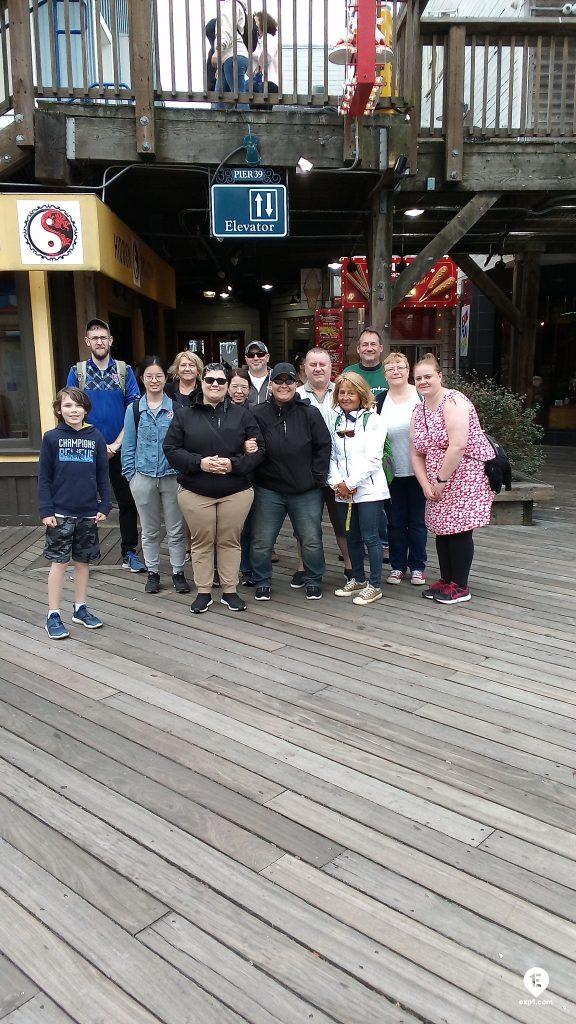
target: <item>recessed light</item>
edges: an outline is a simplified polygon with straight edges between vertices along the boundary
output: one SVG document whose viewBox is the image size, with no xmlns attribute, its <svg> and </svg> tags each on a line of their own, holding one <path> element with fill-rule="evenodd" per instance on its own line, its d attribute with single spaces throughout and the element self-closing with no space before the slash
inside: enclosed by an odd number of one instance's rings
<svg viewBox="0 0 576 1024">
<path fill-rule="evenodd" d="M 204 298 L 209 299 L 214 299 L 216 295 L 216 292 L 212 290 L 204 290 L 203 293 Z"/>
<path fill-rule="evenodd" d="M 273 284 L 269 283 L 266 283 L 262 284 L 262 289 L 265 290 L 270 290 L 274 288 Z"/>
<path fill-rule="evenodd" d="M 341 270 L 341 263 L 338 261 L 333 261 L 328 264 L 328 268 L 333 272 L 337 272 Z"/>
<path fill-rule="evenodd" d="M 425 212 L 424 209 L 418 208 L 412 208 L 405 210 L 405 215 L 411 217 L 419 217 Z"/>
<path fill-rule="evenodd" d="M 226 300 L 230 298 L 230 294 L 226 291 L 224 291 L 220 293 L 220 297 L 221 299 Z"/>
</svg>

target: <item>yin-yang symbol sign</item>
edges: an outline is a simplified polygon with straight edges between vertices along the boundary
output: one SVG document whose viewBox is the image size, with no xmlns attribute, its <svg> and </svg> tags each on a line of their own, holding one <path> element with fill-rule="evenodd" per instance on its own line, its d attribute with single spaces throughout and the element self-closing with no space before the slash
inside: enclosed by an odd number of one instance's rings
<svg viewBox="0 0 576 1024">
<path fill-rule="evenodd" d="M 24 224 L 24 234 L 27 244 L 37 255 L 49 260 L 58 261 L 73 251 L 77 238 L 77 228 L 72 218 L 65 210 L 50 204 L 45 204 L 31 211 Z"/>
</svg>

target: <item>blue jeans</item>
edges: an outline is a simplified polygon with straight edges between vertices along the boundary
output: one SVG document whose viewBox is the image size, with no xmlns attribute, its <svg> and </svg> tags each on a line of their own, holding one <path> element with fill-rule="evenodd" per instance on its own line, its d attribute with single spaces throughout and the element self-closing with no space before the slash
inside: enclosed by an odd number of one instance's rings
<svg viewBox="0 0 576 1024">
<path fill-rule="evenodd" d="M 407 569 L 425 571 L 427 555 L 426 549 L 427 531 L 424 520 L 425 506 L 425 498 L 422 489 L 415 476 L 395 477 L 389 486 L 391 497 L 388 520 L 388 530 L 391 568 L 405 573 Z"/>
<path fill-rule="evenodd" d="M 246 77 L 248 66 L 248 59 L 242 55 L 238 55 L 236 58 L 230 57 L 225 60 L 222 65 L 222 93 L 234 92 L 236 90 L 240 93 L 245 92 L 247 88 Z M 241 110 L 246 110 L 250 109 L 248 103 L 236 103 L 236 109 Z M 218 103 L 214 105 L 215 109 L 227 109 L 228 104 Z M 235 82 L 235 77 L 234 73 L 235 63 L 237 70 L 237 81 Z M 216 82 L 216 91 L 220 91 L 220 83 Z"/>
<path fill-rule="evenodd" d="M 278 535 L 286 517 L 288 515 L 296 535 L 301 542 L 305 584 L 320 585 L 325 568 L 321 526 L 323 503 L 323 495 L 320 487 L 300 494 L 284 494 L 256 485 L 252 516 L 252 535 L 251 552 L 252 578 L 257 586 L 270 586 L 272 577 L 272 554 Z"/>
<path fill-rule="evenodd" d="M 370 569 L 369 581 L 371 585 L 377 588 L 381 587 L 382 565 L 382 543 L 380 533 L 380 528 L 383 502 L 381 500 L 370 502 L 360 502 L 353 504 L 349 530 L 345 532 L 352 568 L 353 578 L 358 582 L 365 582 L 364 559 L 364 545 L 367 549 Z M 337 502 L 338 515 L 344 533 L 348 509 L 348 502 Z"/>
</svg>

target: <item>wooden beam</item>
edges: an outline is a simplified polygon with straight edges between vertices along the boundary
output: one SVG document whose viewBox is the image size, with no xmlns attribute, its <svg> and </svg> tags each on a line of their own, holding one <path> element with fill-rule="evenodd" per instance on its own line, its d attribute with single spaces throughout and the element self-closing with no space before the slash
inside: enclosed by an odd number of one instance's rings
<svg viewBox="0 0 576 1024">
<path fill-rule="evenodd" d="M 133 0 L 129 5 L 131 83 L 135 98 L 136 146 L 138 154 L 146 156 L 154 156 L 156 148 L 155 141 L 153 62 L 153 0 Z"/>
<path fill-rule="evenodd" d="M 459 267 L 484 295 L 488 298 L 504 317 L 520 330 L 522 330 L 524 319 L 523 314 L 500 288 L 496 283 L 469 255 L 460 254 L 452 256 Z"/>
<path fill-rule="evenodd" d="M 485 140 L 480 144 L 472 139 L 464 143 L 464 163 L 462 180 L 449 187 L 453 196 L 461 192 L 476 192 L 485 190 L 489 183 L 496 183 L 499 190 L 522 192 L 527 194 L 531 191 L 567 192 L 576 190 L 576 146 L 573 139 L 561 140 L 541 137 L 522 143 L 515 139 Z M 435 178 L 437 185 L 443 181 L 445 164 L 444 143 L 442 139 L 432 139 L 420 138 L 418 146 L 418 173 L 416 178 L 406 178 L 402 184 L 402 191 L 422 192 L 426 190 L 426 182 L 429 177 Z"/>
<path fill-rule="evenodd" d="M 389 190 L 380 190 L 373 196 L 372 205 L 369 256 L 369 279 L 371 283 L 370 302 L 370 323 L 381 332 L 385 353 L 390 352 L 391 330 L 393 220 L 393 192 Z"/>
<path fill-rule="evenodd" d="M 445 145 L 446 158 L 444 179 L 451 182 L 460 181 L 463 175 L 464 111 L 464 79 L 466 30 L 464 26 L 454 26 L 449 30 L 448 41 L 448 59 L 446 71 L 444 99 Z"/>
<path fill-rule="evenodd" d="M 34 175 L 36 180 L 49 184 L 66 186 L 72 183 L 71 167 L 67 159 L 66 150 L 66 118 L 52 118 L 44 110 L 37 110 L 35 117 L 35 145 L 34 154 L 35 168 Z"/>
<path fill-rule="evenodd" d="M 29 5 L 28 0 L 11 0 L 9 7 L 10 57 L 11 61 L 14 120 L 18 130 L 15 137 L 16 144 L 23 147 L 34 146 L 34 94 L 32 50 Z"/>
<path fill-rule="evenodd" d="M 393 307 L 403 299 L 413 287 L 443 255 L 449 252 L 454 244 L 460 240 L 470 229 L 497 201 L 500 197 L 500 193 L 485 193 L 475 195 L 436 236 L 400 275 L 394 285 L 392 300 Z"/>
<path fill-rule="evenodd" d="M 16 137 L 21 129 L 19 124 L 12 123 L 0 130 L 0 178 L 5 177 L 9 177 L 16 169 L 30 161 L 31 156 L 29 150 L 21 148 L 16 141 Z"/>
</svg>

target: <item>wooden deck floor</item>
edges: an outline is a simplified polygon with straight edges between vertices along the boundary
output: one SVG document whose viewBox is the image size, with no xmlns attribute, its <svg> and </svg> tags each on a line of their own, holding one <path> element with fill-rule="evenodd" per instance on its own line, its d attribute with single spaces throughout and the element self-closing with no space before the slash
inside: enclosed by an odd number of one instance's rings
<svg viewBox="0 0 576 1024">
<path fill-rule="evenodd" d="M 471 604 L 448 609 L 422 600 L 415 586 L 387 587 L 383 601 L 362 611 L 330 595 L 340 576 L 331 542 L 324 601 L 311 604 L 288 586 L 294 563 L 290 534 L 283 534 L 272 602 L 235 617 L 217 602 L 204 617 L 191 617 L 187 600 L 166 589 L 159 597 L 145 597 L 142 579 L 120 570 L 115 531 L 105 534 L 105 562 L 93 572 L 90 603 L 107 621 L 95 634 L 73 626 L 71 640 L 51 643 L 44 632 L 46 573 L 41 556 L 41 530 L 0 531 L 0 1019 L 3 1024 L 349 1024 L 555 1022 L 576 1020 L 576 591 L 574 581 L 576 530 L 575 451 L 556 449 L 545 475 L 560 486 L 554 507 L 538 509 L 537 526 L 479 530 Z M 527 1006 L 523 975 L 532 966 L 546 970 L 551 980 L 540 1007 Z"/>
</svg>

